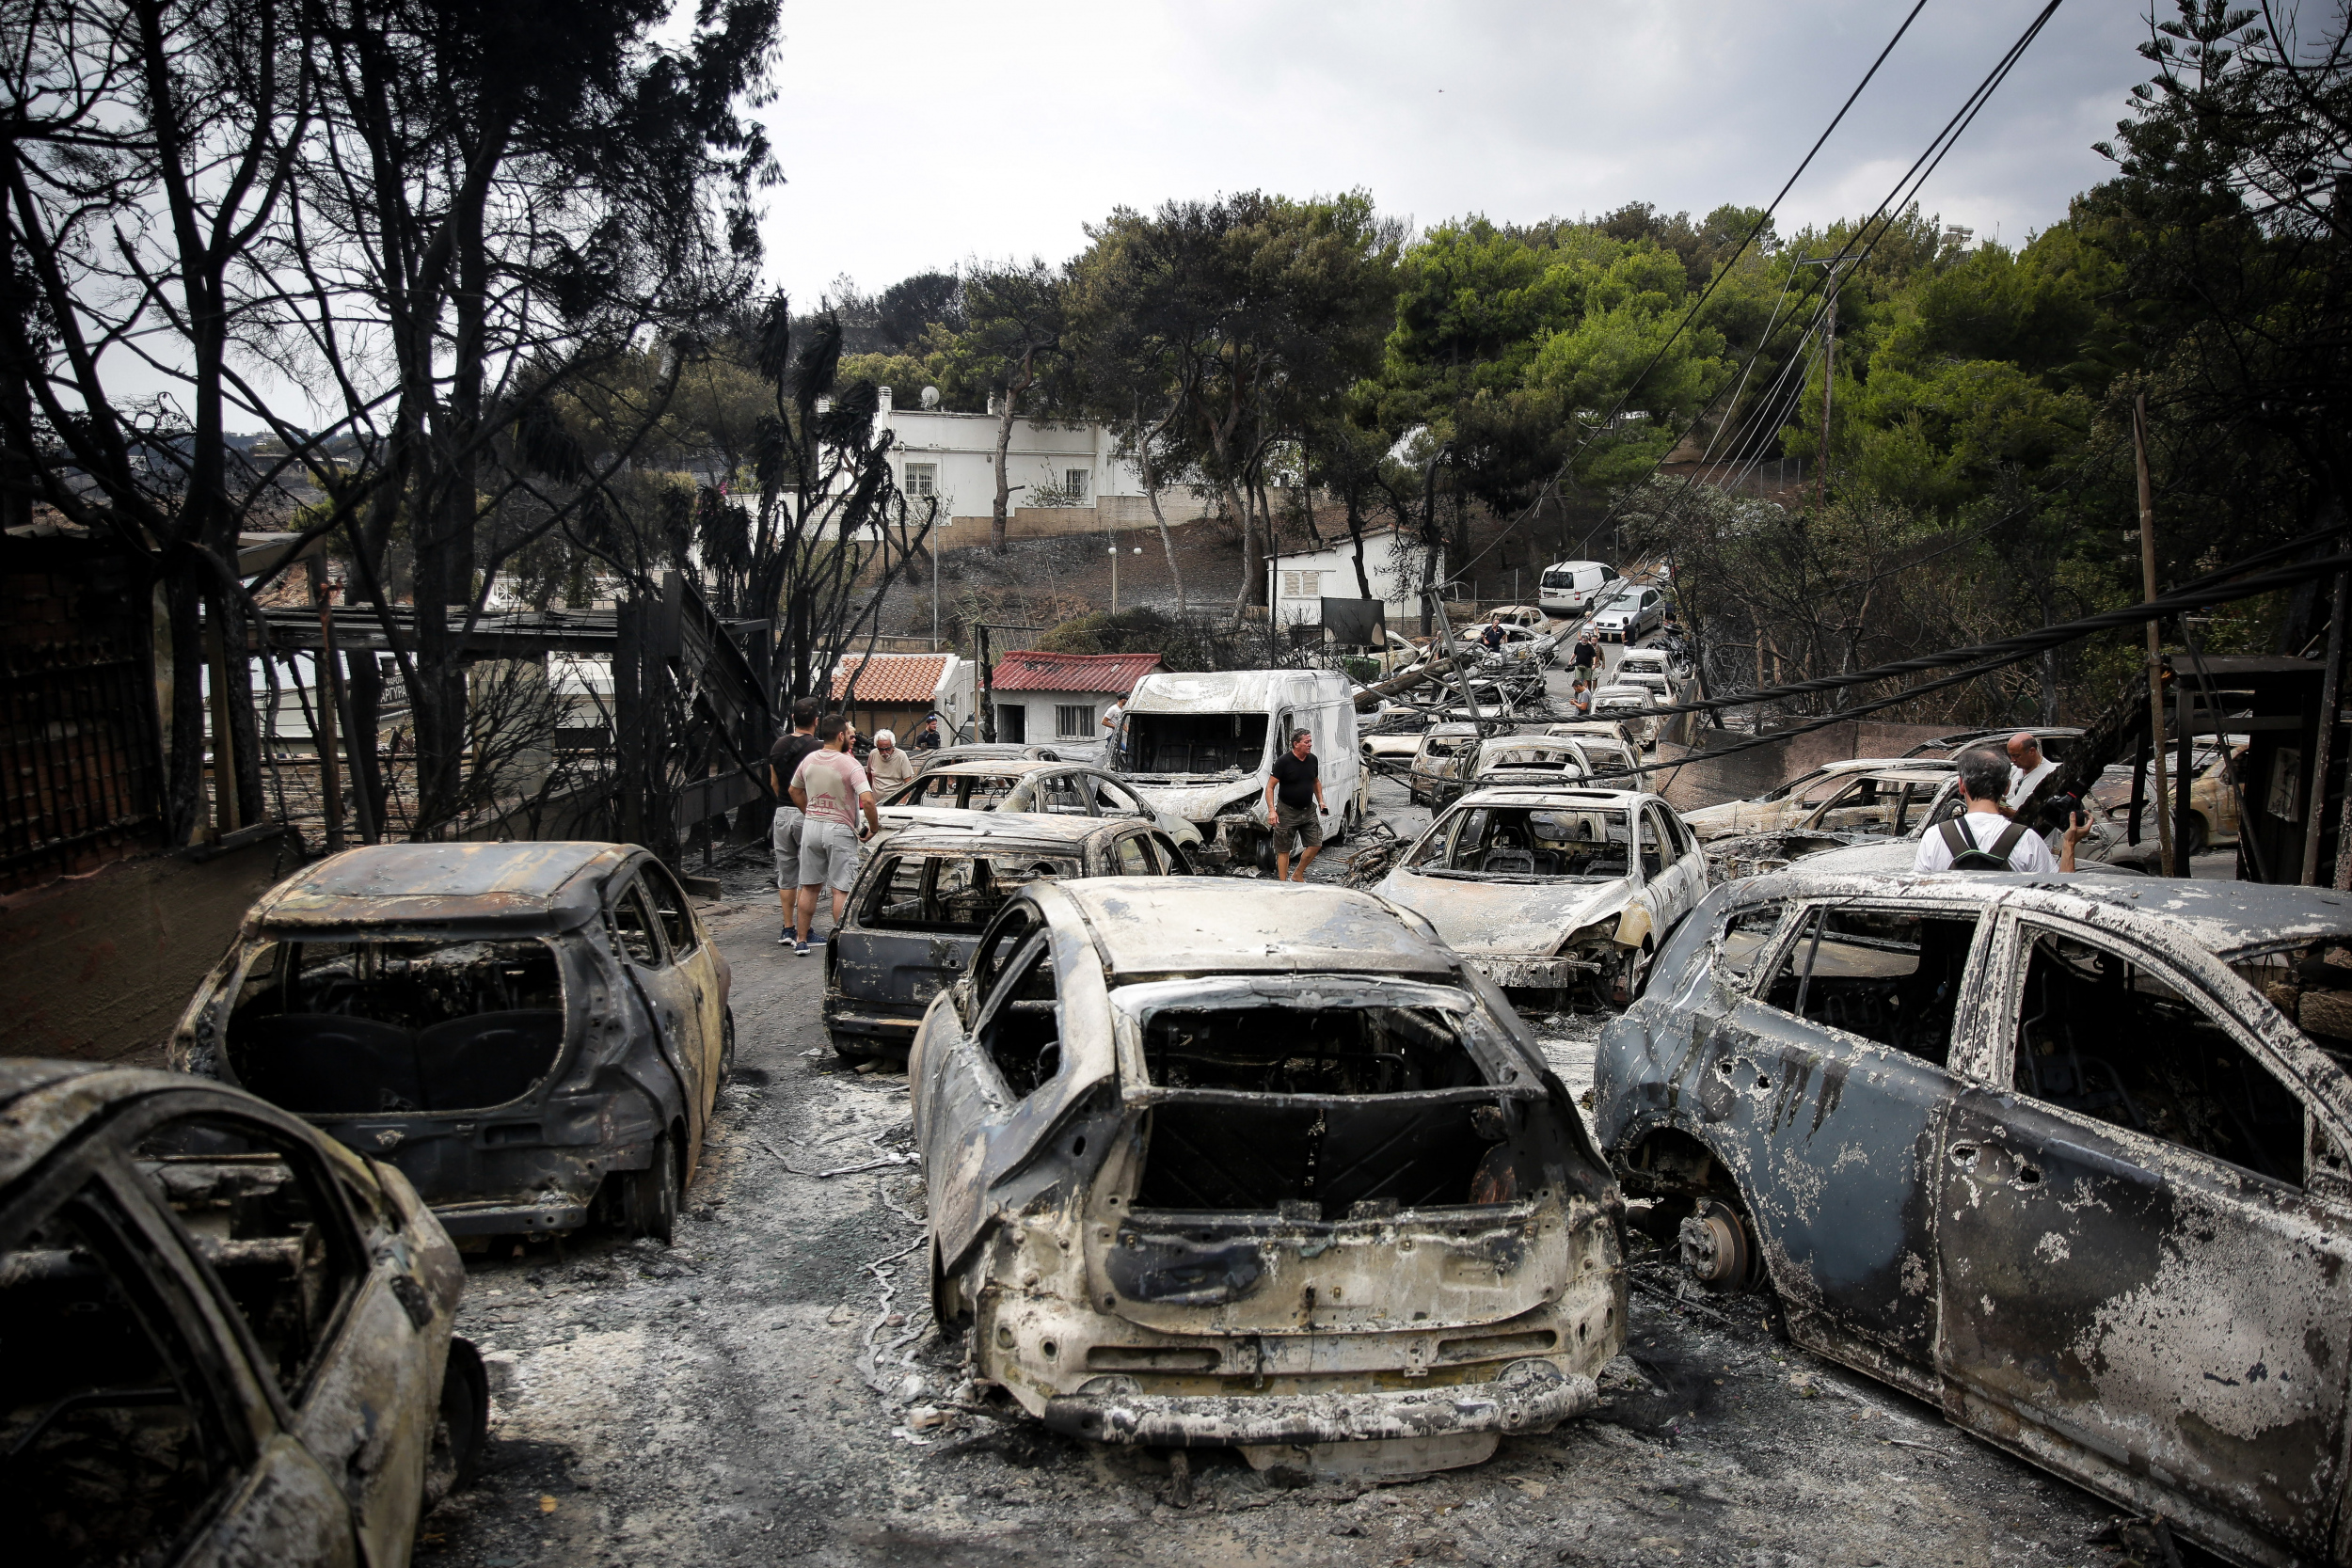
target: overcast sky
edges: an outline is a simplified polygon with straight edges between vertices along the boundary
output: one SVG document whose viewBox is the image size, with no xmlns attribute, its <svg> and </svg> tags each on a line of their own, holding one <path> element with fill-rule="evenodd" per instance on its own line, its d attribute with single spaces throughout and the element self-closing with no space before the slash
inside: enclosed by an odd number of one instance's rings
<svg viewBox="0 0 2352 1568">
<path fill-rule="evenodd" d="M 788 183 L 766 194 L 770 274 L 806 304 L 845 272 L 866 290 L 973 256 L 1068 258 L 1110 209 L 1255 188 L 1303 197 L 1358 187 L 1422 226 L 1470 213 L 1514 220 L 1600 213 L 1640 198 L 1671 212 L 1768 202 L 1910 8 L 1894 0 L 1591 0 L 1432 4 L 1267 0 L 853 4 L 787 0 L 778 100 L 762 111 Z M 1922 194 L 1925 209 L 2012 244 L 2064 214 L 2067 199 L 2106 170 L 2089 144 L 2110 135 L 2130 87 L 2149 74 L 2134 48 L 2148 28 L 2140 0 L 2069 0 Z M 2038 10 L 2042 0 L 1931 0 L 1780 213 L 1780 230 L 1871 210 Z"/>
</svg>

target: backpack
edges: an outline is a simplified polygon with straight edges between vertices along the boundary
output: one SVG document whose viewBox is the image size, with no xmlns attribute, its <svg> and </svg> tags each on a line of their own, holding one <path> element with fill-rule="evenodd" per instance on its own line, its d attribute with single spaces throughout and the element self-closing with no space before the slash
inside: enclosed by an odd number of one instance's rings
<svg viewBox="0 0 2352 1568">
<path fill-rule="evenodd" d="M 1963 831 L 1958 817 L 1942 823 L 1940 831 L 1952 856 L 1950 869 L 1963 871 L 1994 871 L 2007 872 L 2015 870 L 2008 858 L 2027 831 L 2026 824 L 2011 821 L 1988 847 L 1977 847 Z"/>
</svg>

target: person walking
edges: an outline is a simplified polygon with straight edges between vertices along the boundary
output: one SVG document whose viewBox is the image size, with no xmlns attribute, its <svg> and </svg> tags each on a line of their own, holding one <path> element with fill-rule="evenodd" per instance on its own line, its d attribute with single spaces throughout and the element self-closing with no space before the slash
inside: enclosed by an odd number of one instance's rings
<svg viewBox="0 0 2352 1568">
<path fill-rule="evenodd" d="M 1577 670 L 1588 685 L 1591 680 L 1595 665 L 1599 657 L 1598 644 L 1588 629 L 1580 633 L 1574 648 L 1573 658 Z"/>
<path fill-rule="evenodd" d="M 876 731 L 872 752 L 864 765 L 874 790 L 885 793 L 913 779 L 916 770 L 910 755 L 896 744 L 895 732 L 887 728 Z"/>
<path fill-rule="evenodd" d="M 771 851 L 782 915 L 779 945 L 790 945 L 794 940 L 795 911 L 799 894 L 799 855 L 804 815 L 787 795 L 789 784 L 802 760 L 820 748 L 814 733 L 818 706 L 813 699 L 803 699 L 793 704 L 788 715 L 790 727 L 771 750 L 770 781 L 777 804 L 771 821 Z"/>
<path fill-rule="evenodd" d="M 1302 728 L 1294 733 L 1289 750 L 1271 767 L 1265 789 L 1268 828 L 1273 832 L 1278 879 L 1305 882 L 1307 869 L 1318 853 L 1324 838 L 1320 816 L 1328 813 L 1319 774 L 1319 760 L 1311 752 L 1311 732 Z M 1295 877 L 1290 875 L 1291 850 L 1295 840 L 1302 846 Z"/>
<path fill-rule="evenodd" d="M 806 816 L 801 838 L 795 956 L 807 956 L 819 889 L 831 888 L 833 927 L 837 930 L 858 867 L 860 833 L 856 817 L 862 810 L 868 833 L 881 826 L 870 784 L 862 767 L 847 751 L 853 734 L 845 717 L 835 714 L 818 720 L 815 732 L 822 749 L 804 756 L 792 780 L 789 798 Z"/>
<path fill-rule="evenodd" d="M 927 718 L 922 728 L 912 742 L 913 749 L 927 752 L 938 751 L 942 744 L 936 718 Z"/>
<path fill-rule="evenodd" d="M 1952 870 L 1990 870 L 2002 868 L 2030 874 L 2074 873 L 2076 846 L 2091 828 L 2088 816 L 2078 812 L 2062 837 L 2059 855 L 2054 859 L 2046 842 L 2025 824 L 2010 821 L 2002 805 L 2010 782 L 2010 760 L 1987 745 L 1964 750 L 1956 760 L 1959 790 L 1967 806 L 1964 814 L 1925 832 L 1915 857 L 1914 872 L 1925 874 Z"/>
</svg>

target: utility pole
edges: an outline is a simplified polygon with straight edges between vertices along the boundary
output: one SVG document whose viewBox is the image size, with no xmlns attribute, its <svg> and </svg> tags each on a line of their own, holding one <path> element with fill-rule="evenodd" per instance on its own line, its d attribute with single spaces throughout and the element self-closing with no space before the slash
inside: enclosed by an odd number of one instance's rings
<svg viewBox="0 0 2352 1568">
<path fill-rule="evenodd" d="M 2153 618 L 2145 626 L 2151 722 L 2151 748 L 2161 864 L 2166 876 L 2185 875 L 2187 868 L 2175 863 L 2172 816 L 2169 802 L 2159 626 Z M 2146 446 L 2146 402 L 2144 391 L 2136 397 L 2133 421 L 2139 511 L 2139 537 L 2145 599 L 2153 601 L 2157 595 L 2152 485 Z"/>
<path fill-rule="evenodd" d="M 318 709 L 315 730 L 321 781 L 326 848 L 331 854 L 345 847 L 342 821 L 341 781 L 337 756 L 337 722 L 340 694 L 331 616 L 332 591 L 324 561 L 314 556 L 305 562 L 320 621 L 320 649 L 312 661 Z"/>
<path fill-rule="evenodd" d="M 2306 816 L 2305 844 L 2300 880 L 2305 886 L 2319 883 L 2318 867 L 2334 734 L 2338 725 L 2345 622 L 2352 610 L 2352 578 L 2340 571 L 2335 578 L 2318 727 Z M 2340 844 L 2337 859 L 2341 864 L 2344 855 Z"/>
<path fill-rule="evenodd" d="M 1836 335 L 1839 281 L 1836 265 L 1850 257 L 1850 252 L 1843 247 L 1836 254 L 1826 258 L 1798 260 L 1796 266 L 1820 265 L 1828 268 L 1823 361 L 1824 385 L 1820 441 L 1817 460 L 1817 511 L 1825 501 L 1835 372 Z"/>
</svg>

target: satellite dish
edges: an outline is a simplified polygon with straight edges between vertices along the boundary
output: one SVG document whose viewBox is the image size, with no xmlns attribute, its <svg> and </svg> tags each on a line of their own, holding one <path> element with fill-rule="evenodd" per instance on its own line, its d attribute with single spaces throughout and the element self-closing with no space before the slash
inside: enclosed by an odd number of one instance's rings
<svg viewBox="0 0 2352 1568">
<path fill-rule="evenodd" d="M 936 408 L 941 401 L 941 395 L 936 386 L 927 386 L 920 391 L 920 404 L 923 408 L 928 410 Z"/>
</svg>

